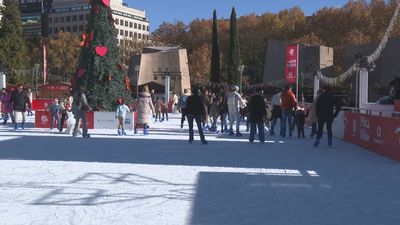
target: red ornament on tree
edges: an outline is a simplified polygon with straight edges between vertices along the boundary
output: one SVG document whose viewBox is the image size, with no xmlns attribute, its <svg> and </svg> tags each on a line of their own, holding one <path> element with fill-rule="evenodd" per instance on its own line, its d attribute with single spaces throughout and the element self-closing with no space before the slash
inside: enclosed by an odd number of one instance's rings
<svg viewBox="0 0 400 225">
<path fill-rule="evenodd" d="M 107 7 L 109 7 L 110 1 L 111 0 L 101 0 L 104 6 L 105 5 Z"/>
<path fill-rule="evenodd" d="M 86 70 L 83 68 L 79 68 L 77 72 L 77 77 L 80 78 L 86 73 Z"/>
<path fill-rule="evenodd" d="M 102 57 L 107 54 L 108 50 L 109 49 L 105 46 L 97 46 L 95 49 L 96 54 Z"/>
<path fill-rule="evenodd" d="M 100 9 L 96 6 L 92 6 L 92 12 L 96 14 L 100 12 Z"/>
<path fill-rule="evenodd" d="M 94 33 L 92 32 L 89 33 L 89 34 L 85 32 L 82 35 L 82 39 L 83 39 L 80 45 L 82 47 L 87 47 L 91 41 L 92 41 L 94 37 Z"/>
</svg>

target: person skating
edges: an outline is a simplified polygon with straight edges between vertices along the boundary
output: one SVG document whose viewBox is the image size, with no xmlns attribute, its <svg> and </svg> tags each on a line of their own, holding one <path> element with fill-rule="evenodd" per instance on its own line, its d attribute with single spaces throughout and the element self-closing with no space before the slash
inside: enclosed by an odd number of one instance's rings
<svg viewBox="0 0 400 225">
<path fill-rule="evenodd" d="M 182 130 L 183 127 L 183 124 L 185 120 L 186 114 L 186 105 L 188 94 L 189 96 L 188 89 L 184 89 L 184 91 L 182 95 L 180 97 L 178 103 L 179 112 L 181 113 L 181 122 L 180 126 Z"/>
<path fill-rule="evenodd" d="M 334 118 L 336 118 L 341 109 L 341 106 L 335 97 L 331 94 L 329 86 L 324 86 L 323 89 L 322 93 L 319 97 L 316 104 L 316 113 L 318 120 L 317 138 L 316 139 L 314 143 L 315 148 L 319 145 L 321 137 L 322 137 L 324 124 L 326 124 L 328 136 L 328 145 L 332 147 L 332 139 L 333 135 L 332 130 L 332 125 Z"/>
<path fill-rule="evenodd" d="M 277 123 L 278 118 L 279 119 L 280 125 L 280 134 L 282 134 L 282 118 L 281 99 L 281 90 L 274 95 L 273 96 L 271 100 L 272 109 L 271 122 L 271 129 L 270 134 L 271 136 L 275 135 L 275 127 Z"/>
<path fill-rule="evenodd" d="M 266 106 L 263 95 L 262 94 L 262 90 L 260 89 L 256 91 L 256 93 L 252 96 L 251 96 L 249 105 L 248 110 L 249 110 L 248 114 L 249 116 L 248 120 L 250 121 L 250 130 L 249 143 L 253 143 L 255 138 L 254 138 L 256 131 L 257 128 L 258 130 L 260 144 L 265 142 L 264 119 L 266 116 L 267 111 L 266 110 Z"/>
<path fill-rule="evenodd" d="M 205 139 L 201 123 L 202 117 L 206 116 L 205 115 L 205 110 L 201 95 L 200 94 L 200 90 L 197 88 L 193 88 L 192 95 L 187 98 L 186 107 L 189 129 L 189 143 L 193 143 L 194 139 L 193 125 L 193 121 L 195 120 L 197 125 L 201 141 L 204 144 L 208 144 L 208 143 Z"/>
<path fill-rule="evenodd" d="M 73 104 L 72 109 L 74 114 L 75 120 L 75 126 L 73 132 L 73 136 L 75 137 L 77 136 L 79 131 L 80 123 L 82 120 L 82 134 L 83 138 L 90 138 L 90 135 L 88 134 L 87 121 L 86 114 L 88 111 L 92 111 L 92 107 L 88 104 L 86 95 L 85 93 L 86 89 L 84 86 L 80 86 L 78 90 L 74 95 L 73 100 Z"/>
<path fill-rule="evenodd" d="M 238 92 L 239 91 L 239 87 L 235 85 L 231 87 L 231 91 L 228 95 L 227 97 L 227 101 L 229 114 L 229 124 L 230 126 L 229 135 L 234 135 L 233 128 L 233 124 L 236 120 L 236 136 L 243 136 L 240 132 L 240 108 L 245 108 L 246 104 L 244 100 Z"/>
<path fill-rule="evenodd" d="M 143 126 L 143 132 L 144 136 L 149 134 L 148 130 L 147 125 L 149 122 L 150 112 L 154 115 L 155 111 L 151 96 L 150 92 L 149 94 L 149 89 L 147 85 L 146 84 L 143 88 L 142 92 L 140 93 L 139 94 L 137 101 L 137 118 L 135 126 L 134 133 L 137 134 L 137 130 L 140 124 L 141 125 Z"/>
<path fill-rule="evenodd" d="M 118 135 L 126 135 L 126 133 L 124 129 L 124 124 L 127 112 L 130 112 L 130 108 L 125 104 L 124 103 L 122 98 L 119 98 L 117 101 L 118 105 L 116 109 L 115 116 L 118 120 L 118 132 L 117 130 Z"/>
<path fill-rule="evenodd" d="M 294 128 L 293 119 L 293 112 L 296 108 L 297 107 L 297 103 L 296 98 L 290 86 L 285 86 L 284 91 L 282 91 L 281 95 L 281 99 L 282 119 L 282 130 L 281 135 L 282 137 L 286 137 L 286 123 L 288 123 L 289 138 L 290 137 L 292 136 L 292 132 Z"/>
<path fill-rule="evenodd" d="M 26 115 L 27 105 L 29 109 L 31 106 L 29 98 L 24 90 L 22 85 L 18 85 L 18 89 L 13 92 L 12 95 L 11 99 L 11 103 L 13 106 L 13 110 L 15 122 L 14 130 L 18 130 L 18 119 L 21 114 L 22 118 L 20 129 L 24 129 L 24 126 L 26 118 Z"/>
</svg>

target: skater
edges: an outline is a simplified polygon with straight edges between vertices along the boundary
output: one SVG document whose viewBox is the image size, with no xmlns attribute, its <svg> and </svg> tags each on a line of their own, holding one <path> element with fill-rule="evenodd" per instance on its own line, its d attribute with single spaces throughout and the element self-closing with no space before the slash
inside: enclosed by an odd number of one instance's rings
<svg viewBox="0 0 400 225">
<path fill-rule="evenodd" d="M 233 128 L 233 124 L 236 120 L 236 136 L 242 136 L 242 133 L 240 133 L 240 108 L 242 108 L 246 107 L 246 103 L 238 92 L 239 91 L 239 87 L 235 85 L 231 87 L 231 91 L 228 95 L 227 97 L 227 101 L 229 114 L 229 124 L 230 126 L 229 135 L 234 135 Z"/>
<path fill-rule="evenodd" d="M 141 125 L 143 126 L 143 132 L 144 136 L 149 134 L 147 125 L 149 122 L 150 113 L 154 114 L 155 112 L 148 86 L 146 85 L 145 84 L 142 91 L 139 95 L 137 102 L 137 118 L 135 126 L 134 133 L 137 134 L 137 130 L 140 124 Z"/>
<path fill-rule="evenodd" d="M 158 96 L 156 99 L 156 102 L 154 106 L 155 108 L 155 122 L 157 122 L 157 118 L 159 122 L 162 122 L 161 115 L 163 109 L 163 105 L 161 100 Z"/>
<path fill-rule="evenodd" d="M 255 94 L 251 97 L 248 109 L 249 110 L 248 114 L 249 116 L 248 120 L 250 121 L 250 130 L 249 143 L 253 143 L 255 138 L 254 138 L 256 131 L 257 126 L 259 137 L 260 144 L 265 142 L 264 121 L 265 116 L 266 118 L 266 107 L 263 95 L 262 94 L 262 90 L 258 89 Z"/>
<path fill-rule="evenodd" d="M 179 110 L 180 114 L 181 112 L 181 126 L 180 124 L 181 129 L 183 128 L 183 124 L 185 120 L 186 114 L 186 105 L 188 94 L 189 96 L 188 89 L 184 89 L 184 91 L 182 95 L 180 97 L 178 102 Z"/>
<path fill-rule="evenodd" d="M 57 127 L 57 125 L 60 125 L 60 120 L 59 113 L 61 108 L 60 107 L 58 98 L 55 98 L 52 103 L 48 108 L 47 111 L 49 111 L 51 114 L 51 121 L 50 130 L 54 129 L 53 128 L 53 126 Z"/>
<path fill-rule="evenodd" d="M 12 106 L 11 101 L 11 94 L 9 90 L 6 89 L 2 89 L 3 93 L 1 99 L 1 107 L 3 122 L 2 124 L 6 125 L 8 120 L 10 117 L 13 124 L 15 123 Z"/>
<path fill-rule="evenodd" d="M 273 96 L 271 100 L 272 109 L 271 122 L 271 126 L 270 135 L 273 136 L 275 135 L 275 125 L 277 124 L 277 120 L 279 119 L 280 125 L 280 135 L 282 135 L 282 119 L 281 100 L 281 91 L 280 91 L 274 95 Z"/>
<path fill-rule="evenodd" d="M 86 95 L 85 93 L 86 89 L 84 86 L 80 86 L 78 90 L 74 95 L 73 105 L 72 109 L 74 114 L 75 120 L 75 125 L 73 133 L 74 138 L 75 137 L 77 136 L 79 131 L 80 121 L 82 121 L 82 134 L 83 138 L 90 138 L 90 136 L 88 133 L 87 123 L 86 116 L 86 112 L 91 111 L 92 111 L 92 109 L 88 103 L 87 100 Z"/>
<path fill-rule="evenodd" d="M 305 111 L 305 109 L 299 106 L 298 106 L 296 111 L 295 112 L 295 123 L 297 128 L 298 134 L 298 138 L 305 138 L 304 130 L 305 124 L 305 119 L 309 114 L 309 110 Z"/>
<path fill-rule="evenodd" d="M 117 132 L 119 136 L 124 135 L 126 135 L 126 133 L 124 129 L 124 125 L 126 114 L 127 112 L 131 112 L 130 111 L 129 107 L 125 104 L 124 103 L 122 98 L 119 98 L 117 101 L 118 105 L 116 109 L 115 117 L 118 119 L 118 130 Z"/>
<path fill-rule="evenodd" d="M 163 97 L 162 102 L 162 121 L 164 121 L 166 119 L 168 122 L 168 103 L 165 98 L 166 97 Z"/>
<path fill-rule="evenodd" d="M 317 127 L 318 119 L 316 113 L 316 104 L 320 95 L 321 95 L 322 91 L 320 88 L 317 92 L 317 96 L 314 99 L 309 109 L 310 110 L 310 114 L 312 126 L 311 129 L 310 138 L 314 138 L 314 137 L 317 133 Z"/>
<path fill-rule="evenodd" d="M 20 114 L 22 117 L 20 129 L 24 129 L 24 125 L 26 120 L 26 115 L 27 105 L 29 109 L 31 106 L 29 99 L 26 92 L 24 90 L 22 85 L 18 85 L 18 89 L 13 92 L 12 95 L 11 99 L 11 103 L 13 106 L 13 110 L 15 122 L 14 130 L 18 130 L 18 119 Z"/>
<path fill-rule="evenodd" d="M 282 124 L 281 122 L 282 127 L 282 131 L 281 135 L 284 139 L 286 136 L 286 123 L 288 123 L 289 137 L 292 137 L 292 132 L 294 128 L 293 125 L 293 112 L 296 108 L 297 107 L 297 103 L 296 98 L 290 86 L 285 86 L 284 90 L 281 94 L 281 99 L 282 119 Z"/>
<path fill-rule="evenodd" d="M 193 121 L 195 120 L 197 125 L 201 141 L 204 145 L 208 144 L 205 138 L 202 127 L 201 122 L 202 118 L 205 114 L 205 110 L 201 95 L 200 94 L 200 90 L 196 88 L 193 88 L 193 90 L 192 95 L 187 98 L 187 103 L 186 105 L 188 122 L 189 126 L 189 144 L 193 143 L 194 139 L 193 125 Z"/>
<path fill-rule="evenodd" d="M 317 138 L 316 139 L 314 143 L 314 147 L 318 147 L 321 137 L 322 137 L 324 124 L 326 124 L 328 135 L 328 145 L 332 147 L 332 136 L 333 138 L 332 129 L 332 125 L 334 118 L 336 118 L 341 109 L 341 106 L 334 96 L 330 93 L 330 89 L 329 86 L 324 86 L 322 92 L 317 101 L 316 106 L 316 112 L 318 120 Z M 335 107 L 335 112 L 334 110 Z"/>
</svg>

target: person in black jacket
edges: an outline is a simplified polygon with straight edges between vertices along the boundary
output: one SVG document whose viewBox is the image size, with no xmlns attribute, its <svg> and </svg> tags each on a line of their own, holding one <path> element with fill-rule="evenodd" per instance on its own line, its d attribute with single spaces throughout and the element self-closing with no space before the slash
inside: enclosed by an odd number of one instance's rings
<svg viewBox="0 0 400 225">
<path fill-rule="evenodd" d="M 202 98 L 200 95 L 200 90 L 197 88 L 193 88 L 192 95 L 187 98 L 186 107 L 186 111 L 188 120 L 189 130 L 189 143 L 192 143 L 194 139 L 193 126 L 193 122 L 195 119 L 197 126 L 201 141 L 204 144 L 208 144 L 205 138 L 201 124 L 202 118 L 205 114 L 204 104 L 203 103 Z"/>
<path fill-rule="evenodd" d="M 257 125 L 260 143 L 264 143 L 265 142 L 264 121 L 264 117 L 265 119 L 267 113 L 264 98 L 262 94 L 263 93 L 261 89 L 260 89 L 251 97 L 248 109 L 249 111 L 250 130 L 249 143 L 253 143 L 255 138 L 254 138 L 256 131 L 256 125 Z"/>
<path fill-rule="evenodd" d="M 15 121 L 15 125 L 14 130 L 18 130 L 18 117 L 20 113 L 22 116 L 21 129 L 24 129 L 25 119 L 26 121 L 26 115 L 25 115 L 27 108 L 27 104 L 30 109 L 31 106 L 29 98 L 26 92 L 26 91 L 23 90 L 23 86 L 18 84 L 18 88 L 12 93 L 11 102 L 12 106 L 13 104 L 13 110 Z"/>
<path fill-rule="evenodd" d="M 316 147 L 318 146 L 323 133 L 323 129 L 325 122 L 326 124 L 328 135 L 328 145 L 331 146 L 332 144 L 332 136 L 333 138 L 332 129 L 332 124 L 334 119 L 338 114 L 341 109 L 341 107 L 336 98 L 331 94 L 329 86 L 325 86 L 322 90 L 322 93 L 319 97 L 316 103 L 316 113 L 318 120 L 317 137 L 314 143 L 315 148 Z M 334 113 L 334 109 L 335 107 L 335 111 Z"/>
</svg>

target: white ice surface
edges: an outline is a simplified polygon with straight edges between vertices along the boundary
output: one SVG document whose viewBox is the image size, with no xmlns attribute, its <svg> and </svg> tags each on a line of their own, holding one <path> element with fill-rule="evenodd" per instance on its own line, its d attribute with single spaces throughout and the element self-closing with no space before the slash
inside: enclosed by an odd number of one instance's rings
<svg viewBox="0 0 400 225">
<path fill-rule="evenodd" d="M 0 225 L 186 225 L 400 225 L 400 163 L 384 158 L 354 145 L 335 139 L 333 147 L 329 149 L 324 139 L 319 148 L 313 148 L 311 139 L 267 137 L 267 144 L 247 143 L 248 133 L 241 138 L 231 137 L 225 134 L 207 134 L 208 146 L 201 145 L 196 135 L 194 144 L 188 144 L 187 123 L 182 131 L 176 114 L 169 122 L 151 124 L 149 136 L 133 135 L 133 131 L 128 131 L 128 136 L 121 137 L 116 135 L 116 130 L 90 130 L 91 139 L 75 138 L 46 129 L 35 129 L 31 123 L 25 130 L 13 131 L 11 126 L 0 125 Z"/>
</svg>

